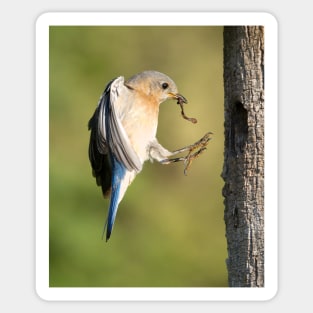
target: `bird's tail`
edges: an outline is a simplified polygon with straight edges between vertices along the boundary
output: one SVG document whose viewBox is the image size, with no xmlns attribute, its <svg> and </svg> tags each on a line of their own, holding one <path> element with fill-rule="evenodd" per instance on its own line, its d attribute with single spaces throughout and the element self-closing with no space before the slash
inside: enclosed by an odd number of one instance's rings
<svg viewBox="0 0 313 313">
<path fill-rule="evenodd" d="M 111 235 L 113 228 L 117 212 L 118 208 L 119 200 L 120 186 L 115 186 L 118 188 L 114 189 L 112 187 L 112 190 L 108 215 L 106 222 L 104 226 L 102 238 L 103 237 L 106 229 L 106 241 L 108 241 Z"/>
<path fill-rule="evenodd" d="M 107 242 L 110 237 L 111 233 L 113 229 L 114 223 L 116 216 L 118 208 L 119 203 L 124 195 L 125 191 L 123 193 L 123 184 L 125 177 L 126 172 L 127 170 L 125 166 L 120 162 L 113 157 L 112 160 L 112 180 L 111 195 L 109 208 L 107 220 L 104 228 L 104 232 L 106 227 L 106 240 Z"/>
<path fill-rule="evenodd" d="M 112 162 L 112 180 L 111 195 L 108 216 L 106 223 L 104 227 L 103 236 L 106 228 L 106 242 L 110 238 L 111 232 L 112 232 L 119 204 L 123 197 L 128 187 L 134 179 L 137 173 L 136 171 L 131 171 L 127 170 L 125 166 L 114 158 Z"/>
<path fill-rule="evenodd" d="M 105 224 L 103 233 L 104 233 L 106 227 L 106 241 L 108 241 L 111 235 L 113 228 L 118 208 L 119 198 L 119 188 L 120 190 L 119 186 L 116 191 L 112 191 L 109 209 L 107 220 Z"/>
</svg>

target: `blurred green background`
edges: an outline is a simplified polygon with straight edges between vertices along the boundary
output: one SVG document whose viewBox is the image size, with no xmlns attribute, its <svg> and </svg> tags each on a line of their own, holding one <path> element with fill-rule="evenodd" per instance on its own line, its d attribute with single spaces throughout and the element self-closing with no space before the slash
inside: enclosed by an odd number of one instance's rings
<svg viewBox="0 0 313 313">
<path fill-rule="evenodd" d="M 120 27 L 52 26 L 50 30 L 50 52 L 49 56 L 50 72 L 50 188 L 50 287 L 227 287 L 227 277 L 225 261 L 227 255 L 223 214 L 222 181 L 221 177 L 223 157 L 223 134 L 222 27 Z M 198 124 L 192 124 L 181 117 L 179 107 L 174 100 L 161 104 L 157 137 L 160 143 L 168 149 L 173 150 L 192 143 L 199 139 L 209 130 L 215 134 L 204 154 L 193 163 L 186 177 L 183 173 L 183 164 L 162 165 L 148 162 L 129 188 L 119 208 L 113 233 L 108 243 L 102 240 L 102 232 L 106 217 L 109 200 L 104 199 L 92 176 L 88 156 L 89 134 L 87 124 L 96 107 L 100 96 L 109 80 L 121 75 L 126 78 L 144 70 L 156 70 L 165 73 L 175 81 L 181 94 L 190 101 L 185 107 L 186 116 L 198 118 Z"/>
</svg>

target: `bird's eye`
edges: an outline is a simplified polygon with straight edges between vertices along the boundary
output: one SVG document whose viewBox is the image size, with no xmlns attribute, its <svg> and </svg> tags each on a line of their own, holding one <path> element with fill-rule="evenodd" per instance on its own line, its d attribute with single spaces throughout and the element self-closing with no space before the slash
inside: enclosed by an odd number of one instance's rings
<svg viewBox="0 0 313 313">
<path fill-rule="evenodd" d="M 168 83 L 164 83 L 163 82 L 162 87 L 164 90 L 168 88 L 169 84 L 168 86 Z"/>
</svg>

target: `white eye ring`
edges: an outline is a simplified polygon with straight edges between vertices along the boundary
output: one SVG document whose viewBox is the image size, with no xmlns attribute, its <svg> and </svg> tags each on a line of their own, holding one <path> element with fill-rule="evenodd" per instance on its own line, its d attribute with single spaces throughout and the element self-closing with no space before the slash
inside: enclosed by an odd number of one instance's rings
<svg viewBox="0 0 313 313">
<path fill-rule="evenodd" d="M 168 86 L 168 83 L 164 82 L 163 84 L 162 82 L 162 87 L 164 90 L 168 88 L 169 84 Z"/>
</svg>

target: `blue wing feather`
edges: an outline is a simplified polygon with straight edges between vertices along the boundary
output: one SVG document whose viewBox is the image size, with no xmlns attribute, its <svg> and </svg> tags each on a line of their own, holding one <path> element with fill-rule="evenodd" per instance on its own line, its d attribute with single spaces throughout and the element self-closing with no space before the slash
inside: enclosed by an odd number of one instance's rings
<svg viewBox="0 0 313 313">
<path fill-rule="evenodd" d="M 103 196 L 111 195 L 107 221 L 104 227 L 104 232 L 106 230 L 106 240 L 109 239 L 112 231 L 119 203 L 125 192 L 125 181 L 121 191 L 121 183 L 122 183 L 127 171 L 137 173 L 141 171 L 142 167 L 141 161 L 133 148 L 126 132 L 123 126 L 120 115 L 117 108 L 120 95 L 129 92 L 129 88 L 125 86 L 123 77 L 118 77 L 110 82 L 106 87 L 100 99 L 94 114 L 87 125 L 91 131 L 89 147 L 89 157 L 97 184 L 102 187 Z"/>
</svg>

